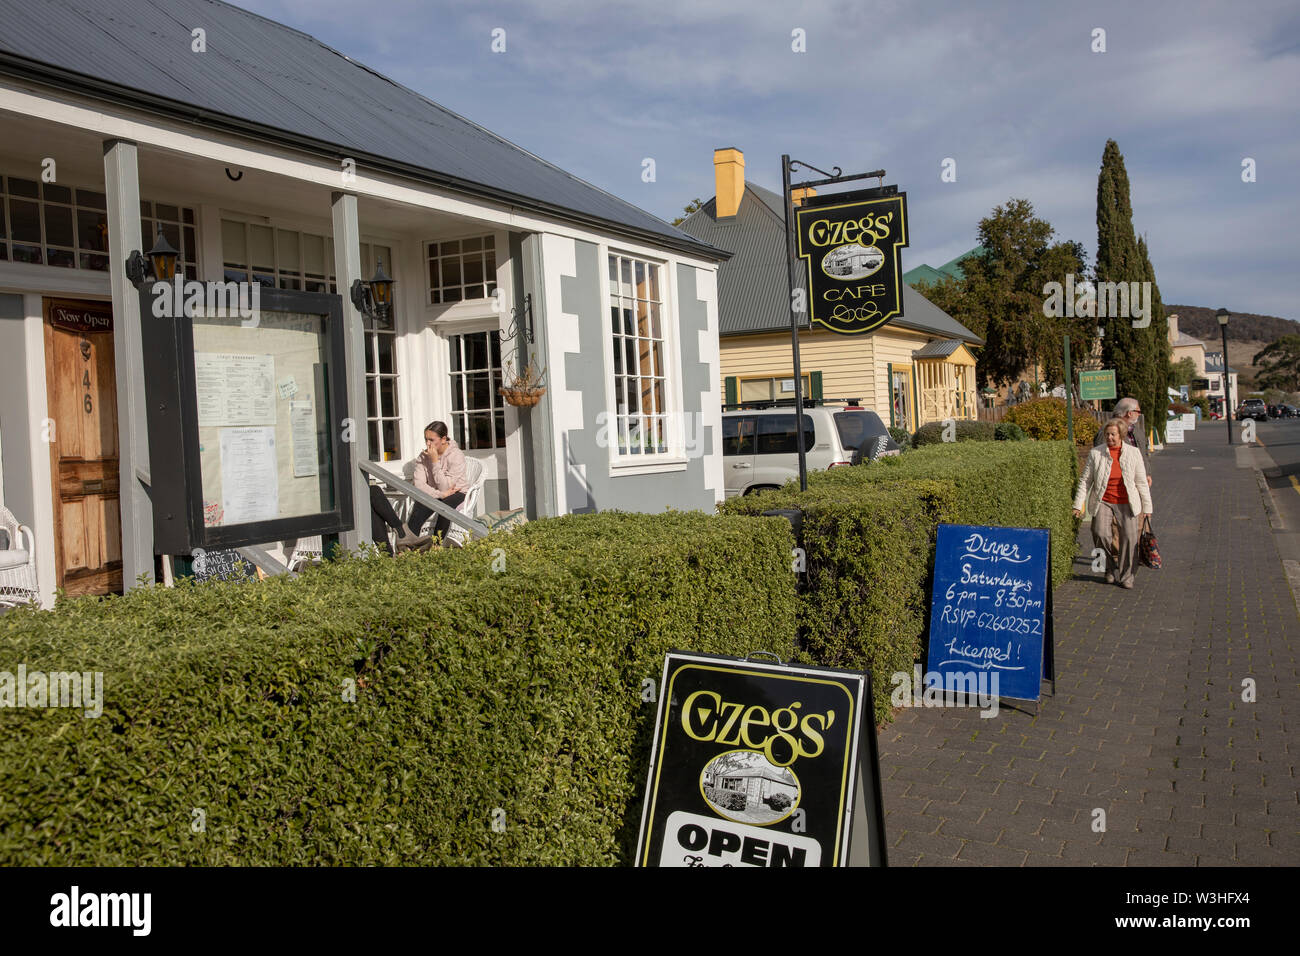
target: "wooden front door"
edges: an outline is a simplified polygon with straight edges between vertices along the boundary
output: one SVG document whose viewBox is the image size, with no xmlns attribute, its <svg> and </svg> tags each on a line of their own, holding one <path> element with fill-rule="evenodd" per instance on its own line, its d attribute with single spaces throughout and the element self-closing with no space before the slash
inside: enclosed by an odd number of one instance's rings
<svg viewBox="0 0 1300 956">
<path fill-rule="evenodd" d="M 71 595 L 122 593 L 121 531 L 120 526 L 118 436 L 112 312 L 109 303 L 44 299 L 44 328 L 49 419 L 46 424 L 51 450 L 57 585 Z"/>
</svg>

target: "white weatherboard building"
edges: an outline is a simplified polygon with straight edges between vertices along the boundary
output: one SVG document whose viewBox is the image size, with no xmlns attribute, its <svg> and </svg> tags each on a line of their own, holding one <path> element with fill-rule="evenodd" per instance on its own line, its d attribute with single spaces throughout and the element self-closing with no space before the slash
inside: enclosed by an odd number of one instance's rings
<svg viewBox="0 0 1300 956">
<path fill-rule="evenodd" d="M 123 269 L 130 252 L 150 249 L 159 229 L 179 252 L 183 275 L 200 280 L 242 279 L 284 289 L 341 293 L 347 327 L 350 412 L 360 423 L 354 453 L 394 469 L 423 450 L 423 425 L 440 418 L 486 471 L 483 510 L 524 506 L 532 516 L 603 510 L 712 509 L 724 492 L 717 439 L 721 407 L 716 268 L 729 255 L 580 180 L 293 29 L 213 0 L 0 0 L 0 501 L 35 533 L 40 596 L 48 605 L 57 586 L 71 593 L 107 593 L 155 572 L 147 481 L 165 482 L 177 463 L 148 460 L 138 298 Z M 362 318 L 345 294 L 355 279 L 371 277 L 379 261 L 396 280 L 393 319 L 383 324 Z M 546 369 L 547 394 L 533 409 L 506 405 L 497 391 L 505 364 L 532 358 Z M 364 475 L 354 468 L 357 528 L 348 543 L 371 533 Z"/>
</svg>

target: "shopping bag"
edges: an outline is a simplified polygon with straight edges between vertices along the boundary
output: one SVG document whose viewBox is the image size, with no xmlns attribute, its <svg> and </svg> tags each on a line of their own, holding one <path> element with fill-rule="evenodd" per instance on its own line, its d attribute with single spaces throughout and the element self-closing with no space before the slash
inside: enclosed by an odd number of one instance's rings
<svg viewBox="0 0 1300 956">
<path fill-rule="evenodd" d="M 1158 548 L 1157 538 L 1151 527 L 1150 518 L 1146 517 L 1143 523 L 1143 530 L 1140 538 L 1139 549 L 1140 559 L 1145 566 L 1154 569 L 1160 569 L 1162 565 L 1161 557 Z"/>
</svg>

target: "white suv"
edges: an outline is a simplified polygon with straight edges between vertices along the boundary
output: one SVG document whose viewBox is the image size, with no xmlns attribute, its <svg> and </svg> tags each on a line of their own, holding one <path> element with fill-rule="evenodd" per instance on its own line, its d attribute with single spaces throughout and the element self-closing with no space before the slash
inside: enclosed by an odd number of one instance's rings
<svg viewBox="0 0 1300 956">
<path fill-rule="evenodd" d="M 798 477 L 797 436 L 793 403 L 758 402 L 746 405 L 724 406 L 722 420 L 725 497 L 780 487 L 787 481 Z M 899 450 L 877 413 L 854 404 L 834 406 L 807 402 L 804 409 L 805 452 L 808 471 L 855 464 L 863 459 L 872 460 L 883 455 L 897 455 Z"/>
</svg>

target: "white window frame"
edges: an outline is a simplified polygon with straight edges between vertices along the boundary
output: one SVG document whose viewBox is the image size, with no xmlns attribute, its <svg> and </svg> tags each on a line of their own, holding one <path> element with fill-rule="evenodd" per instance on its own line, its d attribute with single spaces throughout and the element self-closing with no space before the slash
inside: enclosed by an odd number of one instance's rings
<svg viewBox="0 0 1300 956">
<path fill-rule="evenodd" d="M 509 347 L 499 326 L 495 322 L 485 320 L 476 322 L 470 321 L 441 329 L 441 333 L 445 340 L 448 357 L 446 373 L 450 398 L 446 414 L 452 437 L 456 437 L 454 422 L 457 416 L 466 415 L 464 411 L 458 412 L 454 410 L 455 396 L 450 384 L 455 375 L 465 376 L 465 372 L 456 373 L 452 371 L 450 357 L 454 344 L 451 340 L 458 336 L 496 332 L 501 342 L 500 347 L 503 362 L 502 373 L 504 382 L 504 366 Z M 491 448 L 473 449 L 457 440 L 463 452 L 478 457 L 493 456 L 507 451 L 511 425 L 508 405 L 502 396 L 497 395 L 494 387 L 491 397 L 495 428 L 495 414 L 498 410 L 503 413 L 505 424 L 505 434 L 501 443 Z"/>
<path fill-rule="evenodd" d="M 677 258 L 664 258 L 629 248 L 601 243 L 599 247 L 598 271 L 601 300 L 600 326 L 603 343 L 605 399 L 604 410 L 606 417 L 602 432 L 613 437 L 607 442 L 610 477 L 685 471 L 688 463 L 682 426 L 683 382 L 676 280 Z M 610 256 L 622 256 L 652 264 L 660 269 L 662 315 L 665 410 L 666 452 L 649 454 L 619 454 L 617 436 L 617 405 L 615 394 L 614 335 L 609 324 L 612 293 L 608 274 Z"/>
<path fill-rule="evenodd" d="M 424 306 L 430 322 L 473 320 L 497 314 L 498 292 L 502 302 L 507 301 L 501 280 L 502 267 L 509 257 L 508 237 L 503 251 L 503 238 L 508 234 L 492 229 L 481 228 L 426 239 L 421 242 L 421 279 Z M 435 303 L 431 301 L 434 289 L 429 276 L 430 248 L 433 244 L 477 238 L 492 242 L 496 269 L 491 274 L 491 282 L 495 287 L 496 293 L 481 298 L 464 299 L 451 303 Z"/>
</svg>

